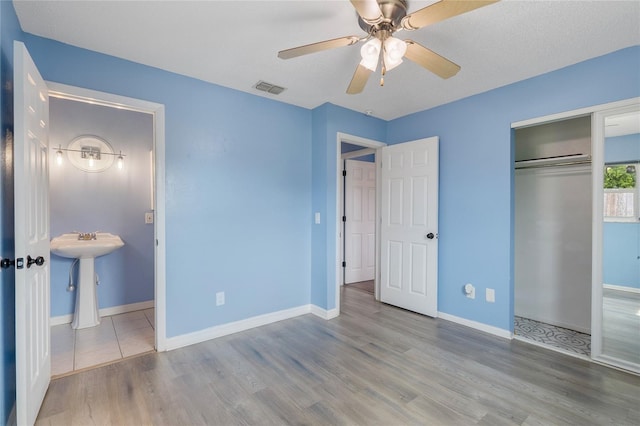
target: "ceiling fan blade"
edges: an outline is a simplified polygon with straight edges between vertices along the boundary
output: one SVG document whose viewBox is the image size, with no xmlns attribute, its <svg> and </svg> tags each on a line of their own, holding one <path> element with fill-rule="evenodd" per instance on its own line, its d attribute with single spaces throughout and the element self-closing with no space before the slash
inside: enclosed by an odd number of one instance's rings
<svg viewBox="0 0 640 426">
<path fill-rule="evenodd" d="M 354 36 L 343 37 L 324 41 L 288 49 L 278 52 L 278 57 L 282 59 L 288 59 L 325 50 L 347 46 L 354 44 L 360 41 L 360 37 Z"/>
<path fill-rule="evenodd" d="M 375 0 L 351 0 L 351 2 L 358 14 L 366 23 L 371 24 L 376 24 L 381 22 L 384 18 L 384 17 L 377 1 Z"/>
<path fill-rule="evenodd" d="M 364 66 L 359 64 L 346 91 L 347 94 L 357 94 L 362 92 L 365 86 L 372 71 Z"/>
<path fill-rule="evenodd" d="M 405 57 L 430 71 L 444 79 L 449 78 L 457 74 L 460 69 L 460 66 L 417 43 L 411 40 L 405 40 L 407 47 Z"/>
<path fill-rule="evenodd" d="M 495 3 L 500 0 L 442 0 L 410 14 L 405 17 L 402 21 L 403 28 L 409 30 L 415 30 L 470 11 Z"/>
</svg>

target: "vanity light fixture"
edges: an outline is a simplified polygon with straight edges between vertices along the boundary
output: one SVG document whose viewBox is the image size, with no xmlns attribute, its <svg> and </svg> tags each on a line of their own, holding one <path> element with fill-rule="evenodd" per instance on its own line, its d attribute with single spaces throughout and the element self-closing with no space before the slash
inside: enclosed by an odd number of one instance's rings
<svg viewBox="0 0 640 426">
<path fill-rule="evenodd" d="M 56 151 L 56 163 L 60 166 L 63 162 L 63 152 L 69 152 L 80 153 L 79 157 L 83 160 L 87 160 L 87 164 L 89 168 L 93 168 L 97 162 L 101 161 L 103 156 L 107 155 L 116 157 L 116 164 L 118 169 L 124 169 L 124 158 L 126 155 L 119 151 L 119 154 L 101 151 L 100 147 L 87 146 L 83 146 L 79 149 L 61 148 L 60 144 Z"/>
</svg>

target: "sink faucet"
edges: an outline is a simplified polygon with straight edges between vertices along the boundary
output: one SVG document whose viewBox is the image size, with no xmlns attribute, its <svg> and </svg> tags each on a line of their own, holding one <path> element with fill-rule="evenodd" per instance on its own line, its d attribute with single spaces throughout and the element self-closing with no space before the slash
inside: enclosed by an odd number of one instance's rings
<svg viewBox="0 0 640 426">
<path fill-rule="evenodd" d="M 97 238 L 96 232 L 90 233 L 88 233 L 78 232 L 78 240 L 96 240 Z"/>
</svg>

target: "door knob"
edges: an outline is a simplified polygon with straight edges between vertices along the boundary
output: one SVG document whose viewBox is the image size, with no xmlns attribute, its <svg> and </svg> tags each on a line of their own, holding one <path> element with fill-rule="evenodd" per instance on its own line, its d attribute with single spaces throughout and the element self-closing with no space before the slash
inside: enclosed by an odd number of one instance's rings
<svg viewBox="0 0 640 426">
<path fill-rule="evenodd" d="M 427 239 L 432 239 L 436 236 L 432 233 L 428 233 L 426 236 Z"/>
<path fill-rule="evenodd" d="M 42 266 L 45 262 L 45 261 L 44 257 L 40 256 L 36 257 L 35 259 L 28 255 L 27 260 L 27 268 L 30 268 L 34 263 L 38 266 Z"/>
</svg>

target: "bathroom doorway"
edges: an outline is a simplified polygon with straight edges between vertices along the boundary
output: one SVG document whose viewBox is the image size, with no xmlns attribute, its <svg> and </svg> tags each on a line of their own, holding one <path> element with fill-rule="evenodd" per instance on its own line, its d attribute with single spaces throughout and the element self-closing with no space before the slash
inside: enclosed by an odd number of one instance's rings
<svg viewBox="0 0 640 426">
<path fill-rule="evenodd" d="M 164 196 L 163 180 L 164 168 L 163 107 L 156 104 L 50 83 L 50 181 L 51 237 L 70 232 L 107 232 L 121 236 L 125 244 L 122 248 L 96 259 L 96 294 L 101 320 L 98 326 L 73 330 L 69 324 L 73 317 L 78 289 L 78 269 L 73 260 L 55 256 L 51 257 L 51 334 L 52 376 L 60 376 L 154 350 L 162 350 L 164 338 L 164 246 L 159 243 L 164 240 L 163 212 L 158 209 Z M 97 146 L 101 151 L 91 157 L 91 167 L 83 151 Z"/>
</svg>

